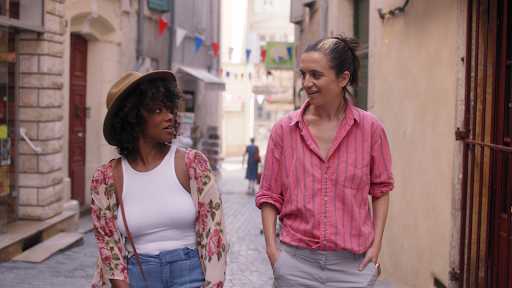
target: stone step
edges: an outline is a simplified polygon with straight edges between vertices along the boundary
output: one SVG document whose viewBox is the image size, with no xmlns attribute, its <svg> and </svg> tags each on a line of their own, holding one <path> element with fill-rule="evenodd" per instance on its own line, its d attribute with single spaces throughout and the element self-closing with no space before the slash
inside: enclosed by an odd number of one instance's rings
<svg viewBox="0 0 512 288">
<path fill-rule="evenodd" d="M 73 211 L 63 211 L 62 213 L 46 220 L 41 221 L 33 220 L 21 220 L 12 222 L 8 224 L 8 235 L 0 240 L 0 263 L 3 263 L 22 253 L 24 251 L 38 243 L 42 242 L 52 237 L 61 232 L 72 232 L 77 230 L 78 218 L 77 212 Z"/>
<path fill-rule="evenodd" d="M 68 232 L 62 232 L 34 246 L 15 257 L 10 260 L 19 261 L 35 263 L 39 263 L 43 261 L 53 255 L 57 253 L 65 250 L 73 246 L 78 244 L 83 241 L 83 234 Z"/>
</svg>

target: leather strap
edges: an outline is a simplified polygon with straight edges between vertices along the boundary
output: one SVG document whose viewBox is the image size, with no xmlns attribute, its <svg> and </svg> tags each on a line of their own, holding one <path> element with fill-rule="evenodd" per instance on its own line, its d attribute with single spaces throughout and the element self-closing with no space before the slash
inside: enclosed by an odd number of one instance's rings
<svg viewBox="0 0 512 288">
<path fill-rule="evenodd" d="M 126 232 L 131 245 L 133 249 L 147 286 L 149 288 L 149 286 L 144 273 L 138 254 L 136 249 L 130 232 L 126 221 L 125 212 L 122 199 L 122 173 L 121 158 L 117 158 L 113 164 L 113 175 L 115 188 L 115 192 L 117 200 L 119 204 L 118 207 L 120 207 Z"/>
</svg>

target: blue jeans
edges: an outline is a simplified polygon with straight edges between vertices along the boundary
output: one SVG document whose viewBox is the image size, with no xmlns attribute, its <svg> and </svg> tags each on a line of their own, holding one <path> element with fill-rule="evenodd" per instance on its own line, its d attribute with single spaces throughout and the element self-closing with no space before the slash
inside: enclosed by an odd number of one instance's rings
<svg viewBox="0 0 512 288">
<path fill-rule="evenodd" d="M 180 249 L 162 252 L 157 255 L 152 255 L 138 254 L 147 280 L 150 288 L 197 288 L 203 285 L 205 280 L 197 248 L 193 250 L 188 248 Z M 145 288 L 146 284 L 135 255 L 128 258 L 128 274 L 130 282 L 132 288 L 140 287 Z"/>
</svg>

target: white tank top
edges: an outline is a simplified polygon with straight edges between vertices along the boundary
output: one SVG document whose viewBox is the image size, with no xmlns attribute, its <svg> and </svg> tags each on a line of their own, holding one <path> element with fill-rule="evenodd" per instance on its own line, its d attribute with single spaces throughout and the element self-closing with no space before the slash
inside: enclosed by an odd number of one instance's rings
<svg viewBox="0 0 512 288">
<path fill-rule="evenodd" d="M 123 191 L 122 195 L 126 218 L 137 252 L 141 254 L 156 255 L 160 252 L 183 248 L 196 243 L 195 224 L 196 210 L 190 193 L 183 188 L 176 175 L 174 162 L 176 146 L 171 146 L 168 153 L 156 168 L 148 172 L 138 172 L 131 167 L 125 157 L 122 157 L 123 181 Z M 124 225 L 121 211 L 119 211 L 117 221 L 118 227 L 123 235 L 127 235 Z M 133 252 L 133 249 L 128 239 L 126 239 L 126 250 Z"/>
</svg>

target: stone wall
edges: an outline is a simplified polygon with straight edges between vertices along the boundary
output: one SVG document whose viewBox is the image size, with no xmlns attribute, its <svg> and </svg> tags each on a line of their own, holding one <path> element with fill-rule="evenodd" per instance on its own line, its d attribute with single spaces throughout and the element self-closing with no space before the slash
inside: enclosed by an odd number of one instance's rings
<svg viewBox="0 0 512 288">
<path fill-rule="evenodd" d="M 21 139 L 19 145 L 19 217 L 23 219 L 30 219 L 45 220 L 62 212 L 64 203 L 63 168 L 65 158 L 63 154 L 64 136 L 63 110 L 64 62 L 64 38 L 65 26 L 64 19 L 65 13 L 64 0 L 45 0 L 45 33 L 22 32 L 20 36 L 19 49 L 20 72 L 19 95 L 19 126 L 25 128 L 27 137 L 37 146 L 42 148 L 42 154 L 36 154 L 26 141 Z"/>
</svg>

